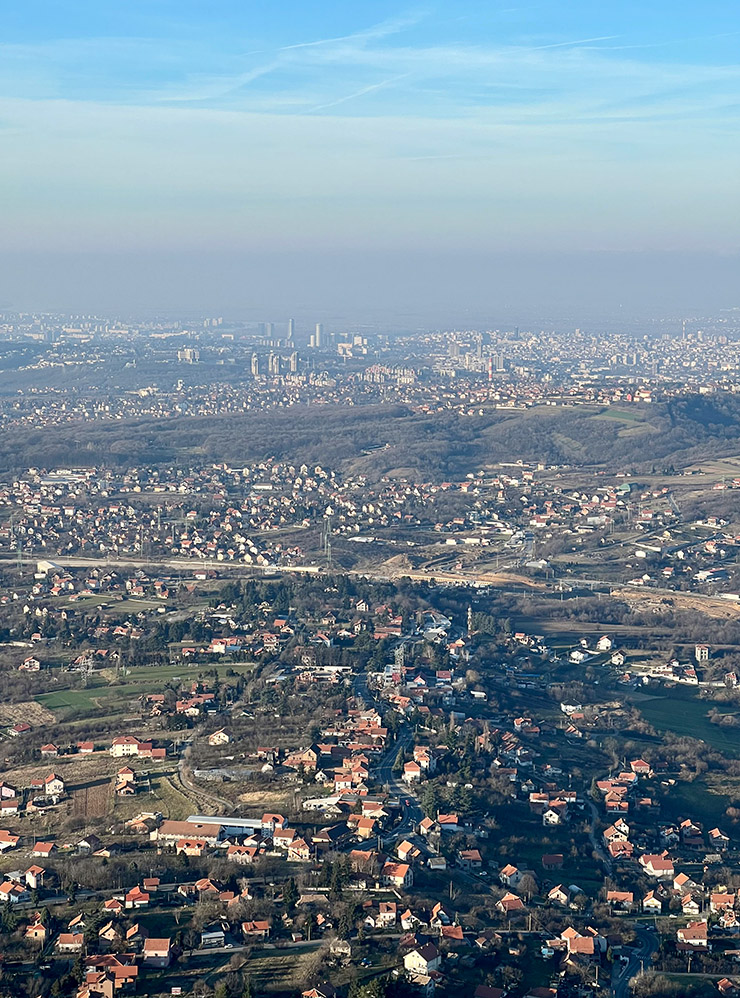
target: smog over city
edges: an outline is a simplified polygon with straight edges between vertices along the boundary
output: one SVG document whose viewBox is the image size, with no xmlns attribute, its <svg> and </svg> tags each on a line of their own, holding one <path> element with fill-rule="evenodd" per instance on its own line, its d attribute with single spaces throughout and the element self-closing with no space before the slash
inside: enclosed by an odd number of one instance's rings
<svg viewBox="0 0 740 998">
<path fill-rule="evenodd" d="M 349 3 L 42 0 L 4 6 L 0 26 L 0 998 L 586 998 L 731 998 L 740 994 L 740 9 L 728 0 L 648 4 L 552 0 L 516 6 L 479 0 Z"/>
</svg>

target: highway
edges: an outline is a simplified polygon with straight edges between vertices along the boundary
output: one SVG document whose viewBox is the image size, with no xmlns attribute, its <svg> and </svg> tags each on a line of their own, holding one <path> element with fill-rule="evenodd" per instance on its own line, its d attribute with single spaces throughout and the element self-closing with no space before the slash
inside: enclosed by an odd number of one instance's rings
<svg viewBox="0 0 740 998">
<path fill-rule="evenodd" d="M 45 559 L 60 567 L 75 568 L 105 567 L 122 570 L 132 570 L 143 569 L 154 573 L 166 569 L 189 572 L 211 570 L 230 572 L 239 571 L 245 575 L 270 578 L 282 574 L 336 575 L 340 574 L 384 581 L 389 579 L 389 572 L 358 571 L 332 567 L 304 565 L 300 566 L 283 566 L 265 569 L 235 561 L 216 561 L 187 558 L 171 558 L 157 559 L 149 558 L 60 556 Z M 546 589 L 545 585 L 522 576 L 511 575 L 504 572 L 483 572 L 469 575 L 438 570 L 397 572 L 394 577 L 405 578 L 420 582 L 434 581 L 458 585 L 471 585 L 477 583 L 496 586 L 516 585 L 518 592 L 522 586 L 532 589 Z M 0 564 L 17 565 L 17 558 L 0 557 Z M 26 555 L 26 562 L 33 562 L 37 560 L 36 556 Z"/>
<path fill-rule="evenodd" d="M 733 620 L 740 612 L 740 605 L 709 593 L 693 592 L 688 593 L 653 585 L 643 587 L 613 579 L 600 579 L 567 575 L 546 581 L 536 580 L 507 571 L 455 573 L 432 569 L 395 572 L 366 570 L 362 571 L 313 565 L 285 566 L 263 569 L 240 562 L 215 561 L 184 558 L 155 559 L 149 558 L 59 556 L 50 560 L 63 567 L 78 568 L 106 567 L 131 571 L 142 569 L 155 574 L 159 571 L 170 570 L 189 572 L 215 570 L 222 572 L 241 572 L 244 576 L 270 578 L 285 574 L 305 574 L 319 576 L 340 574 L 379 581 L 406 578 L 414 582 L 469 586 L 481 585 L 494 587 L 513 594 L 521 593 L 522 589 L 558 594 L 563 592 L 562 587 L 599 589 L 646 598 L 669 598 L 689 604 L 693 601 L 722 610 L 723 616 Z M 16 566 L 16 558 L 0 557 L 0 565 Z M 35 562 L 36 556 L 27 556 L 27 562 Z"/>
</svg>

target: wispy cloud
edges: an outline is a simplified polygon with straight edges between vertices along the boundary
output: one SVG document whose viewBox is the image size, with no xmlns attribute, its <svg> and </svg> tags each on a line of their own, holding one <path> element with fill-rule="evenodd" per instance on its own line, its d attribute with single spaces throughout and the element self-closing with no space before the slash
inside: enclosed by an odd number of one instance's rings
<svg viewBox="0 0 740 998">
<path fill-rule="evenodd" d="M 550 49 L 567 48 L 574 47 L 606 41 L 612 40 L 618 37 L 617 35 L 607 35 L 588 38 L 583 38 L 572 40 L 556 42 L 531 47 L 533 51 L 544 51 Z"/>
<path fill-rule="evenodd" d="M 70 38 L 0 47 L 0 111 L 14 138 L 0 156 L 0 188 L 23 233 L 30 217 L 41 229 L 57 216 L 60 234 L 91 213 L 93 203 L 109 206 L 96 216 L 104 240 L 122 216 L 130 227 L 164 218 L 168 233 L 211 230 L 216 243 L 223 232 L 284 231 L 289 201 L 306 231 L 333 225 L 337 232 L 371 228 L 381 217 L 396 231 L 432 232 L 440 205 L 439 231 L 490 233 L 492 219 L 519 233 L 519 217 L 548 217 L 554 235 L 597 213 L 604 231 L 661 214 L 666 227 L 681 227 L 674 205 L 691 203 L 691 190 L 711 188 L 715 228 L 736 241 L 740 129 L 740 68 L 731 57 L 731 43 L 691 46 L 689 25 L 672 25 L 682 43 L 664 37 L 665 23 L 655 24 L 652 34 L 637 32 L 617 17 L 546 18 L 540 14 L 501 18 L 487 0 L 434 0 L 429 7 L 364 27 L 357 12 L 316 22 L 300 19 L 257 36 L 255 27 L 229 38 L 220 26 L 200 39 L 193 31 L 184 39 Z M 387 206 L 375 215 L 368 204 Z"/>
<path fill-rule="evenodd" d="M 238 37 L 217 48 L 213 39 L 158 42 L 144 38 L 64 38 L 34 45 L 0 45 L 0 95 L 101 100 L 135 106 L 166 106 L 276 114 L 461 118 L 469 122 L 516 121 L 521 128 L 609 116 L 610 111 L 639 121 L 646 113 L 672 120 L 683 111 L 692 115 L 703 105 L 710 115 L 731 118 L 740 95 L 740 68 L 731 61 L 682 57 L 651 56 L 650 50 L 678 45 L 680 41 L 604 32 L 558 37 L 554 30 L 532 38 L 531 15 L 525 14 L 520 25 L 499 30 L 495 17 L 502 12 L 528 11 L 529 7 L 492 10 L 485 4 L 459 8 L 471 25 L 452 41 L 443 16 L 445 5 L 438 0 L 433 6 L 415 9 L 357 30 L 280 44 L 280 31 L 268 39 L 249 36 L 240 53 Z M 474 31 L 482 12 L 491 17 L 490 31 Z M 704 35 L 705 42 L 738 34 L 730 31 Z"/>
<path fill-rule="evenodd" d="M 427 16 L 427 12 L 419 11 L 402 16 L 386 20 L 368 28 L 347 35 L 325 38 L 280 47 L 280 51 L 284 52 L 348 42 L 365 42 L 381 40 L 390 37 L 418 24 Z"/>
<path fill-rule="evenodd" d="M 272 58 L 263 64 L 237 74 L 211 78 L 205 81 L 196 81 L 192 87 L 162 93 L 157 99 L 164 101 L 183 102 L 203 102 L 235 93 L 259 79 L 274 73 L 299 70 L 306 57 L 313 50 L 360 48 L 372 42 L 378 42 L 398 34 L 419 23 L 425 15 L 419 12 L 387 20 L 362 30 L 346 35 L 317 39 L 279 47 Z M 388 81 L 384 81 L 335 100 L 328 101 L 320 108 L 329 108 L 387 85 Z"/>
<path fill-rule="evenodd" d="M 327 103 L 317 105 L 309 109 L 309 113 L 313 113 L 340 105 L 373 92 L 387 87 L 409 76 L 407 72 L 365 87 L 354 92 L 338 98 Z"/>
</svg>

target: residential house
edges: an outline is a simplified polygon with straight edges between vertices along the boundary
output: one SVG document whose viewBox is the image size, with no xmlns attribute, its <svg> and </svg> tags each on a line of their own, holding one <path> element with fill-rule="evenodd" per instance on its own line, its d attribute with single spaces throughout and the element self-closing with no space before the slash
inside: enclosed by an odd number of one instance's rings
<svg viewBox="0 0 740 998">
<path fill-rule="evenodd" d="M 41 946 L 45 945 L 47 939 L 48 931 L 42 920 L 42 916 L 40 912 L 35 912 L 30 923 L 27 927 L 24 934 L 24 938 L 31 942 L 40 944 Z"/>
<path fill-rule="evenodd" d="M 569 906 L 570 900 L 570 890 L 561 883 L 550 889 L 547 895 L 547 900 L 551 903 L 563 907 Z"/>
<path fill-rule="evenodd" d="M 118 946 L 122 939 L 120 931 L 112 920 L 103 925 L 98 932 L 98 942 L 102 949 L 106 949 Z"/>
<path fill-rule="evenodd" d="M 413 883 L 413 872 L 411 868 L 408 864 L 388 861 L 383 866 L 380 873 L 380 881 L 382 885 L 404 888 L 410 887 Z"/>
<path fill-rule="evenodd" d="M 634 902 L 634 896 L 633 892 L 625 891 L 611 890 L 607 892 L 606 899 L 607 903 L 611 906 L 614 913 L 628 913 L 633 910 Z"/>
<path fill-rule="evenodd" d="M 678 948 L 685 951 L 708 950 L 709 946 L 708 935 L 708 926 L 706 920 L 695 921 L 689 922 L 687 926 L 679 928 L 676 933 Z"/>
<path fill-rule="evenodd" d="M 511 864 L 506 864 L 499 873 L 499 878 L 502 884 L 512 888 L 516 888 L 521 880 L 523 875 L 518 869 L 517 867 Z"/>
<path fill-rule="evenodd" d="M 25 886 L 12 879 L 5 879 L 0 885 L 0 901 L 5 902 L 16 903 L 25 902 L 30 900 L 30 894 Z"/>
<path fill-rule="evenodd" d="M 144 940 L 142 962 L 145 967 L 165 968 L 170 965 L 172 958 L 172 944 L 170 938 L 148 938 Z"/>
<path fill-rule="evenodd" d="M 24 879 L 27 886 L 33 890 L 37 890 L 42 888 L 44 884 L 44 879 L 47 871 L 42 867 L 37 865 L 33 865 L 24 873 Z"/>
<path fill-rule="evenodd" d="M 482 868 L 482 858 L 479 849 L 467 849 L 458 851 L 458 866 L 465 870 L 473 870 Z"/>
<path fill-rule="evenodd" d="M 460 830 L 459 820 L 457 814 L 438 814 L 437 823 L 442 832 L 453 834 Z"/>
<path fill-rule="evenodd" d="M 125 894 L 124 903 L 125 908 L 130 909 L 134 908 L 136 909 L 148 906 L 150 902 L 150 895 L 137 885 Z"/>
<path fill-rule="evenodd" d="M 643 898 L 641 903 L 642 911 L 651 915 L 661 914 L 663 905 L 661 900 L 656 893 L 657 892 L 650 890 Z"/>
<path fill-rule="evenodd" d="M 337 993 L 333 986 L 326 982 L 311 988 L 301 993 L 301 998 L 337 998 Z"/>
<path fill-rule="evenodd" d="M 418 783 L 421 781 L 422 769 L 418 762 L 410 761 L 404 764 L 402 778 L 405 783 L 410 784 Z"/>
<path fill-rule="evenodd" d="M 270 924 L 268 920 L 254 920 L 243 922 L 241 928 L 243 936 L 247 940 L 261 939 L 264 940 L 268 939 L 270 934 Z"/>
<path fill-rule="evenodd" d="M 84 933 L 80 932 L 73 932 L 71 933 L 60 933 L 55 945 L 55 949 L 60 953 L 81 953 L 84 946 Z"/>
<path fill-rule="evenodd" d="M 19 835 L 15 835 L 4 829 L 0 829 L 0 854 L 12 849 L 16 847 L 20 839 Z"/>
<path fill-rule="evenodd" d="M 673 879 L 674 875 L 674 869 L 673 862 L 668 858 L 666 853 L 657 855 L 651 854 L 643 854 L 640 858 L 639 862 L 647 875 L 656 879 Z"/>
<path fill-rule="evenodd" d="M 496 904 L 499 911 L 508 916 L 525 909 L 524 903 L 520 897 L 508 891 Z"/>
<path fill-rule="evenodd" d="M 709 842 L 712 848 L 721 851 L 725 850 L 729 845 L 730 840 L 728 836 L 716 827 L 708 833 Z"/>
<path fill-rule="evenodd" d="M 183 854 L 189 857 L 199 858 L 203 856 L 207 848 L 207 843 L 202 839 L 179 839 L 176 844 L 176 854 L 179 855 Z"/>
<path fill-rule="evenodd" d="M 440 952 L 434 943 L 428 942 L 406 954 L 404 957 L 404 967 L 407 972 L 414 974 L 423 974 L 428 975 L 439 970 L 441 963 L 441 956 Z"/>
<path fill-rule="evenodd" d="M 56 850 L 56 845 L 52 842 L 37 842 L 32 848 L 31 855 L 35 858 L 49 859 Z"/>
<path fill-rule="evenodd" d="M 719 914 L 731 909 L 735 909 L 736 897 L 735 893 L 723 892 L 725 893 L 712 893 L 710 896 L 710 909 L 712 913 Z"/>
</svg>

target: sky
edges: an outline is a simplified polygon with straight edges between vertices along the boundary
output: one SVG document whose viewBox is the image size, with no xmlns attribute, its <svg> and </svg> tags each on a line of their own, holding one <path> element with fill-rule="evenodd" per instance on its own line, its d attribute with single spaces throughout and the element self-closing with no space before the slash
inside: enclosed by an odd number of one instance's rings
<svg viewBox="0 0 740 998">
<path fill-rule="evenodd" d="M 632 2 L 441 0 L 427 3 L 252 0 L 28 0 L 0 9 L 0 307 L 193 308 L 260 314 L 348 312 L 377 317 L 403 312 L 425 321 L 507 308 L 594 309 L 716 308 L 737 305 L 740 239 L 740 7 L 735 0 Z"/>
</svg>

